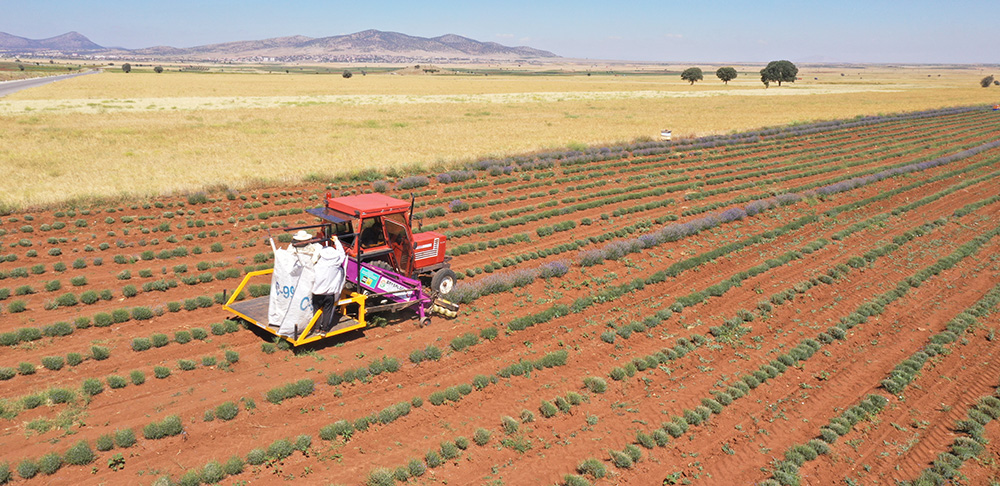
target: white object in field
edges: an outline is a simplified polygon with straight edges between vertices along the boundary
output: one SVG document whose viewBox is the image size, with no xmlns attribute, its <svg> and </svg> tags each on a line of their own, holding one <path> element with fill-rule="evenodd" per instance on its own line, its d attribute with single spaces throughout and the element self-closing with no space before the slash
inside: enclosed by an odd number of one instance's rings
<svg viewBox="0 0 1000 486">
<path fill-rule="evenodd" d="M 294 339 L 298 337 L 298 326 L 307 324 L 313 316 L 312 293 L 315 278 L 315 274 L 313 266 L 302 261 L 294 251 L 286 249 L 277 249 L 274 253 L 274 267 L 270 291 L 268 320 L 269 325 L 278 327 L 278 334 Z"/>
<path fill-rule="evenodd" d="M 661 130 L 661 140 L 666 141 L 671 141 L 671 137 L 672 133 L 670 130 Z"/>
</svg>

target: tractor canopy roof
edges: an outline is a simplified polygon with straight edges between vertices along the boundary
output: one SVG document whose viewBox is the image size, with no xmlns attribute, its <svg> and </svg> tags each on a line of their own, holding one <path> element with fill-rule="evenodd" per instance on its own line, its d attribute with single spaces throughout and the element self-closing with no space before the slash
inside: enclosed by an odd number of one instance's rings
<svg viewBox="0 0 1000 486">
<path fill-rule="evenodd" d="M 340 197 L 332 197 L 328 193 L 325 207 L 350 216 L 354 216 L 356 212 L 363 218 L 369 216 L 374 216 L 386 214 L 401 213 L 409 210 L 410 206 L 409 202 L 378 193 L 371 193 Z"/>
</svg>

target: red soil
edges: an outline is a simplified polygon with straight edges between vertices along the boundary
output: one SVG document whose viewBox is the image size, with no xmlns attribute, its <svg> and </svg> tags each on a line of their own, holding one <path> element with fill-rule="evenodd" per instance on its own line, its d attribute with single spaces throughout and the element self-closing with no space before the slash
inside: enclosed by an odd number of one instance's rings
<svg viewBox="0 0 1000 486">
<path fill-rule="evenodd" d="M 372 468 L 396 468 L 461 435 L 470 439 L 480 426 L 493 432 L 488 445 L 474 446 L 421 478 L 422 483 L 475 484 L 553 484 L 590 456 L 604 461 L 610 475 L 595 484 L 660 484 L 674 473 L 699 484 L 742 484 L 763 481 L 771 462 L 789 447 L 817 437 L 819 427 L 870 392 L 890 396 L 878 384 L 894 366 L 922 347 L 929 337 L 1000 282 L 996 239 L 951 269 L 932 278 L 805 361 L 765 383 L 665 447 L 648 450 L 632 469 L 616 469 L 607 454 L 635 442 L 636 431 L 648 432 L 711 396 L 710 392 L 772 360 L 806 338 L 813 338 L 864 302 L 993 228 L 1000 219 L 1000 204 L 987 205 L 966 216 L 953 217 L 954 210 L 996 194 L 996 179 L 976 184 L 899 215 L 745 281 L 722 296 L 684 310 L 647 332 L 605 343 L 600 333 L 667 308 L 677 299 L 864 220 L 996 170 L 995 165 L 929 183 L 729 254 L 660 283 L 518 332 L 503 332 L 511 320 L 655 273 L 681 260 L 823 211 L 998 157 L 997 149 L 947 165 L 885 180 L 826 198 L 798 202 L 591 268 L 572 267 L 567 275 L 476 300 L 455 320 L 436 318 L 433 326 L 417 329 L 407 314 L 391 315 L 387 327 L 368 329 L 305 352 L 262 353 L 262 338 L 248 330 L 137 352 L 129 348 L 133 338 L 209 326 L 228 317 L 218 306 L 84 330 L 3 349 L 2 368 L 33 362 L 38 372 L 0 382 L 5 408 L 19 410 L 20 397 L 60 386 L 78 391 L 83 380 L 144 371 L 146 384 L 110 390 L 72 405 L 46 404 L 0 420 L 0 449 L 13 470 L 22 459 L 63 452 L 81 438 L 93 447 L 98 437 L 128 426 L 139 436 L 135 447 L 102 452 L 91 466 L 69 466 L 27 482 L 59 484 L 149 483 L 164 473 L 177 478 L 186 471 L 305 433 L 312 436 L 312 449 L 267 466 L 252 466 L 225 481 L 274 482 L 280 477 L 310 484 L 362 484 Z M 0 333 L 138 306 L 154 308 L 235 288 L 237 279 L 185 285 L 179 276 L 201 274 L 197 263 L 218 261 L 241 269 L 267 250 L 264 231 L 244 231 L 261 221 L 226 221 L 269 210 L 310 207 L 324 186 L 282 188 L 301 202 L 244 209 L 241 199 L 183 206 L 195 215 L 163 219 L 185 198 L 159 198 L 163 208 L 131 209 L 129 203 L 98 208 L 98 214 L 55 217 L 55 210 L 15 214 L 2 219 L 0 241 L 18 260 L 0 264 L 0 271 L 43 264 L 45 274 L 0 280 L 13 294 L 1 304 Z M 952 425 L 977 398 L 997 386 L 996 342 L 986 338 L 997 323 L 995 315 L 970 332 L 952 353 L 930 361 L 920 376 L 872 422 L 860 424 L 822 456 L 800 468 L 804 484 L 840 484 L 846 476 L 870 485 L 915 478 L 953 439 Z M 453 265 L 459 272 L 523 252 L 541 250 L 695 207 L 853 174 L 880 166 L 875 161 L 844 169 L 835 165 L 853 161 L 847 158 L 819 166 L 705 186 L 711 190 L 827 167 L 832 171 L 691 201 L 674 192 L 675 204 L 602 220 L 601 214 L 658 200 L 652 197 L 551 218 L 497 232 L 452 238 L 452 245 L 527 233 L 533 241 L 455 257 Z M 743 309 L 756 313 L 756 303 L 940 217 L 950 222 L 830 284 L 821 284 L 748 324 L 752 331 L 733 342 L 714 340 L 707 331 Z M 850 138 L 831 141 L 829 133 L 794 138 L 754 155 L 777 166 L 818 160 L 835 151 L 879 143 L 891 146 L 921 123 L 892 125 L 883 133 L 859 129 L 832 132 Z M 567 365 L 507 378 L 442 407 L 429 404 L 430 394 L 556 350 L 568 351 Z M 320 440 L 318 429 L 339 419 L 355 420 L 416 396 L 425 402 L 405 417 L 332 442 Z M 935 118 L 942 141 L 978 144 L 992 139 L 998 123 L 976 112 Z M 609 371 L 698 333 L 709 341 L 685 356 L 622 381 L 608 379 Z M 361 383 L 326 385 L 327 374 L 364 366 L 385 355 L 398 359 L 402 368 Z M 42 357 L 88 352 L 93 344 L 109 347 L 111 358 L 53 371 L 41 367 Z M 722 169 L 699 169 L 699 157 L 735 161 L 730 176 L 757 170 L 719 149 L 682 159 L 689 176 L 710 178 Z M 63 293 L 112 289 L 113 300 L 45 310 L 45 304 Z M 273 405 L 264 398 L 268 390 L 304 378 L 316 381 L 315 393 Z M 183 435 L 154 441 L 141 438 L 144 425 L 178 414 L 186 427 Z M 201 246 L 203 254 L 117 265 L 112 257 L 177 248 Z M 245 397 L 257 404 L 231 421 L 203 421 L 204 411 Z M 544 419 L 538 405 L 573 391 L 587 398 L 568 412 Z M 501 328 L 500 337 L 451 353 L 452 338 L 491 326 Z M 488 194 L 469 203 L 547 190 L 551 187 L 519 189 L 520 182 L 474 189 Z M 177 288 L 124 298 L 120 289 L 164 278 L 178 280 Z M 917 140 L 896 150 L 916 150 L 880 164 L 894 164 L 948 150 Z M 540 238 L 534 230 L 566 219 L 592 218 L 595 224 Z M 442 219 L 489 217 L 490 212 L 545 202 L 540 198 L 478 208 Z M 509 438 L 501 427 L 501 416 L 517 417 L 526 408 L 536 417 Z M 446 352 L 441 360 L 411 364 L 407 355 L 432 343 Z M 225 349 L 240 353 L 231 371 L 201 365 L 201 357 L 212 356 L 222 363 Z M 581 383 L 585 376 L 604 377 L 609 389 L 603 394 L 588 392 Z M 997 471 L 977 463 L 968 467 L 970 478 L 995 478 Z M 140 231 L 168 221 L 177 243 L 165 243 L 168 234 Z M 116 451 L 126 456 L 125 470 L 115 472 L 105 465 Z M 573 252 L 521 263 L 520 268 L 577 256 Z M 625 179 L 632 171 L 588 192 L 628 186 Z M 294 225 L 311 219 L 298 214 L 268 219 Z M 14 299 L 27 301 L 28 311 L 11 314 L 7 308 Z M 222 223 L 187 229 L 185 220 L 201 218 Z M 170 367 L 172 375 L 162 380 L 153 377 L 153 366 Z M 47 419 L 57 426 L 42 434 L 29 430 Z M 220 234 L 184 241 L 183 235 L 214 230 Z M 800 162 L 784 151 L 815 149 Z M 179 370 L 180 358 L 198 362 L 195 371 Z M 46 293 L 45 281 L 60 279 L 62 289 Z M 24 284 L 39 292 L 28 296 L 12 295 Z M 86 286 L 72 287 L 70 277 L 87 276 Z M 68 223 L 63 230 L 41 231 L 58 220 Z M 74 270 L 72 260 L 83 257 L 89 266 Z M 125 268 L 134 274 L 127 282 L 115 278 Z M 16 246 L 21 237 L 33 240 L 30 248 Z M 175 265 L 187 265 L 188 273 L 175 276 Z M 70 267 L 61 274 L 52 269 L 56 262 Z M 22 225 L 33 225 L 34 233 L 19 233 Z M 122 215 L 136 217 L 131 225 L 120 222 Z M 998 430 L 993 423 L 986 430 L 995 440 Z M 63 255 L 48 256 L 52 247 L 61 247 Z M 262 189 L 247 201 L 265 200 Z M 84 251 L 108 242 L 109 250 Z M 47 237 L 69 239 L 51 245 Z M 555 198 L 581 194 L 562 191 Z"/>
</svg>

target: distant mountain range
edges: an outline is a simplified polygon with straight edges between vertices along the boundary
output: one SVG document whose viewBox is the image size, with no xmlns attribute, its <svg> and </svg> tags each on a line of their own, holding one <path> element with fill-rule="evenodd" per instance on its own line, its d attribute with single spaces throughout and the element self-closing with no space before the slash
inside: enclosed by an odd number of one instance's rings
<svg viewBox="0 0 1000 486">
<path fill-rule="evenodd" d="M 468 61 L 555 58 L 560 57 L 550 52 L 525 46 L 509 47 L 493 42 L 483 42 L 452 34 L 431 38 L 418 37 L 394 32 L 368 30 L 351 34 L 317 38 L 302 36 L 283 37 L 250 41 L 241 41 L 182 48 L 163 46 L 134 49 L 100 46 L 77 32 L 70 32 L 53 38 L 34 40 L 0 32 L 0 53 L 21 55 L 60 56 L 71 55 L 90 58 L 191 61 L 195 60 L 214 61 L 265 61 L 286 62 L 299 61 L 400 62 L 436 60 Z"/>
<path fill-rule="evenodd" d="M 49 50 L 57 50 L 71 52 L 82 52 L 98 50 L 104 50 L 105 48 L 94 43 L 84 36 L 76 32 L 71 32 L 47 39 L 38 40 L 34 40 L 16 36 L 2 32 L 0 32 L 0 51 L 10 51 L 29 52 Z"/>
</svg>

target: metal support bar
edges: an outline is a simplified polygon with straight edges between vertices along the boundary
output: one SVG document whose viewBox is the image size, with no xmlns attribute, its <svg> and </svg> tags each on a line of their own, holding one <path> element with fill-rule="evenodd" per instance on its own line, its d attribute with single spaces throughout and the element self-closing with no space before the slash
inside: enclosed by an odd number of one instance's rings
<svg viewBox="0 0 1000 486">
<path fill-rule="evenodd" d="M 305 241 L 297 242 L 297 241 L 292 243 L 292 247 L 303 247 L 313 243 L 321 243 L 327 240 L 329 238 L 314 238 Z M 346 247 L 344 243 L 343 238 L 350 237 L 357 237 L 360 233 L 349 233 L 351 234 L 337 235 L 332 235 L 339 240 L 341 240 L 341 244 Z"/>
<path fill-rule="evenodd" d="M 401 289 L 393 291 L 382 292 L 374 294 L 367 294 L 367 298 L 383 297 L 382 296 L 399 294 L 409 292 L 415 292 L 419 289 L 415 287 L 413 288 L 409 288 Z"/>
<path fill-rule="evenodd" d="M 413 301 L 411 302 L 404 302 L 398 303 L 386 304 L 375 306 L 371 306 L 367 308 L 367 312 L 377 312 L 387 310 L 393 311 L 408 308 L 413 306 L 419 303 L 419 301 Z"/>
</svg>

